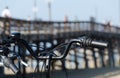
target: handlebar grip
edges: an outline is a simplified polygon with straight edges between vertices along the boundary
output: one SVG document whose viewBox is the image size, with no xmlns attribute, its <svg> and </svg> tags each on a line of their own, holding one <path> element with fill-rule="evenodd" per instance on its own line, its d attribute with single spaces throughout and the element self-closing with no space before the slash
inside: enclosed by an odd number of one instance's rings
<svg viewBox="0 0 120 78">
<path fill-rule="evenodd" d="M 15 65 L 11 63 L 9 66 L 9 67 L 15 74 L 19 73 L 18 69 Z"/>
<path fill-rule="evenodd" d="M 82 46 L 85 46 L 92 47 L 90 46 L 95 47 L 107 47 L 108 45 L 108 43 L 97 41 L 91 39 L 86 37 L 81 37 L 83 38 L 78 39 L 78 41 L 81 45 L 82 43 Z"/>
<path fill-rule="evenodd" d="M 107 47 L 108 45 L 108 44 L 104 42 L 93 41 L 92 40 L 91 45 L 101 47 Z"/>
<path fill-rule="evenodd" d="M 20 73 L 19 72 L 18 68 L 14 65 L 16 64 L 13 64 L 12 60 L 9 58 L 5 56 L 2 56 L 3 62 L 4 65 L 9 68 L 16 74 Z"/>
</svg>

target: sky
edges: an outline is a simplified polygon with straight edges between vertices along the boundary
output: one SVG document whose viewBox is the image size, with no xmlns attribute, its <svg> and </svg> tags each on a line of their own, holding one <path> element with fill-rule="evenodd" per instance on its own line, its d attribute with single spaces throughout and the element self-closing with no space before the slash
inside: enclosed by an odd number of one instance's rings
<svg viewBox="0 0 120 78">
<path fill-rule="evenodd" d="M 84 21 L 89 21 L 90 19 L 90 17 L 95 17 L 97 22 L 102 23 L 104 23 L 110 20 L 111 24 L 119 26 L 120 24 L 120 0 L 52 0 L 51 3 L 51 19 L 54 21 L 63 21 L 66 15 L 68 18 L 68 20 L 73 21 L 77 20 Z M 2 13 L 3 9 L 8 5 L 11 12 L 13 18 L 23 19 L 27 19 L 29 15 L 31 19 L 34 19 L 34 11 L 33 13 L 34 2 L 35 0 L 0 0 L 0 13 Z M 48 4 L 46 0 L 36 0 L 36 3 L 38 10 L 36 14 L 37 18 L 37 19 L 48 20 L 49 20 L 49 15 Z"/>
</svg>

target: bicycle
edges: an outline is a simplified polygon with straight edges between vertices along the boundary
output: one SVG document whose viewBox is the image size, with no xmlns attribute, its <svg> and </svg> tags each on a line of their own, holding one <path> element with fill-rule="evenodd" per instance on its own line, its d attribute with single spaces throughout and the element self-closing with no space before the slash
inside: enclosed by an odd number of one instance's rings
<svg viewBox="0 0 120 78">
<path fill-rule="evenodd" d="M 4 40 L 0 42 L 0 45 L 6 45 L 15 44 L 13 45 L 17 44 L 17 45 L 22 47 L 24 46 L 29 52 L 31 56 L 37 60 L 41 60 L 45 62 L 46 66 L 46 78 L 50 78 L 51 77 L 50 74 L 50 70 L 51 62 L 54 60 L 63 60 L 67 55 L 72 44 L 74 43 L 80 46 L 80 47 L 84 47 L 82 46 L 87 47 L 107 47 L 108 45 L 107 43 L 95 41 L 87 37 L 81 37 L 78 39 L 71 39 L 68 43 L 64 43 L 60 45 L 59 45 L 53 49 L 47 52 L 42 52 L 38 55 L 34 52 L 30 45 L 23 39 L 22 40 L 19 36 L 21 35 L 18 33 L 14 33 L 16 34 L 11 35 L 8 40 Z M 3 58 L 8 60 L 6 61 L 10 64 L 6 64 L 5 66 L 10 67 L 13 71 L 15 74 L 19 74 L 20 72 L 18 68 L 10 61 L 11 60 L 7 58 L 8 56 L 8 54 L 10 50 L 9 51 L 8 46 L 4 46 L 3 49 L 6 48 L 6 50 L 2 52 L 2 54 L 3 54 L 7 57 Z M 66 47 L 66 48 L 62 55 L 58 56 L 58 55 L 54 53 L 54 50 L 62 46 L 65 45 Z M 6 62 L 5 60 L 4 65 Z M 26 64 L 25 62 L 22 63 Z M 6 51 L 8 52 L 6 53 L 5 51 Z M 21 57 L 21 55 L 18 56 Z"/>
</svg>

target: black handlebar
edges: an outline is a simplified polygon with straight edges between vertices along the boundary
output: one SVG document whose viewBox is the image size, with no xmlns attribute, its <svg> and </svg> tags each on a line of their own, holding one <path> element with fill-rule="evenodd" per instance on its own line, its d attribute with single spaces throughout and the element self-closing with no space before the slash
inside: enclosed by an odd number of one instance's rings
<svg viewBox="0 0 120 78">
<path fill-rule="evenodd" d="M 59 60 L 64 59 L 67 55 L 72 44 L 74 43 L 78 43 L 81 45 L 79 46 L 92 47 L 107 47 L 108 45 L 108 44 L 103 42 L 95 41 L 89 38 L 85 37 L 82 37 L 78 39 L 74 39 L 70 40 L 66 46 L 66 48 L 64 52 L 61 56 L 52 56 L 51 59 L 54 60 Z M 4 45 L 12 43 L 16 43 L 18 46 L 22 46 L 23 47 L 24 46 L 30 53 L 35 59 L 40 60 L 38 59 L 42 60 L 45 60 L 50 58 L 47 56 L 41 56 L 43 57 L 39 56 L 38 58 L 38 56 L 28 44 L 25 40 L 20 38 L 13 37 L 9 40 L 4 41 L 0 41 L 0 45 Z M 9 58 L 6 57 L 2 59 L 4 59 L 3 63 L 4 61 L 5 66 L 10 67 L 13 71 L 14 73 L 18 73 L 19 72 L 17 68 L 11 61 Z"/>
<path fill-rule="evenodd" d="M 52 59 L 55 60 L 57 60 L 64 59 L 67 55 L 72 44 L 74 43 L 78 43 L 83 46 L 88 47 L 106 47 L 109 45 L 107 43 L 103 42 L 95 41 L 89 38 L 85 37 L 82 37 L 78 39 L 73 39 L 69 41 L 67 47 L 64 52 L 61 56 L 55 57 L 53 55 Z M 40 57 L 37 57 L 37 55 L 33 50 L 31 47 L 32 46 L 29 46 L 27 42 L 23 39 L 17 38 L 18 39 L 14 38 L 11 40 L 12 43 L 14 41 L 15 43 L 16 41 L 19 46 L 23 46 L 27 48 L 27 49 L 34 58 L 39 59 L 47 59 L 49 58 L 45 56 L 44 58 L 44 56 Z M 9 42 L 5 41 L 2 43 L 0 43 L 1 44 L 10 43 L 10 41 Z"/>
<path fill-rule="evenodd" d="M 55 57 L 53 55 L 52 59 L 55 60 L 59 60 L 64 59 L 67 55 L 72 44 L 74 43 L 78 43 L 83 46 L 87 46 L 90 47 L 88 46 L 101 47 L 107 47 L 109 45 L 107 43 L 103 42 L 93 41 L 92 39 L 86 38 L 82 38 L 80 39 L 74 39 L 70 40 L 70 41 L 67 46 L 64 52 L 61 56 Z M 50 59 L 47 57 L 45 57 L 41 56 L 43 57 L 38 57 L 38 59 Z"/>
</svg>

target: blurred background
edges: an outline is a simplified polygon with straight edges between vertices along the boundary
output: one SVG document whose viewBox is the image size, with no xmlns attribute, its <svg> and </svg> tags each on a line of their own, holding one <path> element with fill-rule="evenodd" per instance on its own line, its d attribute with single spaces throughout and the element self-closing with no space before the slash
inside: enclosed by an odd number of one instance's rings
<svg viewBox="0 0 120 78">
<path fill-rule="evenodd" d="M 77 39 L 83 35 L 99 41 L 106 42 L 110 45 L 109 46 L 104 48 L 98 47 L 89 47 L 71 46 L 69 53 L 65 59 L 61 61 L 53 61 L 51 65 L 51 77 L 54 78 L 68 78 L 81 78 L 119 78 L 120 70 L 120 0 L 85 0 L 0 0 L 0 40 L 6 39 L 8 35 L 9 36 L 13 33 L 21 33 L 20 37 L 25 40 L 29 43 L 36 54 L 40 54 L 39 53 L 48 51 L 54 48 L 60 44 L 65 43 L 75 38 Z M 22 59 L 30 66 L 26 67 L 25 66 L 20 64 L 18 59 L 14 60 L 14 62 L 19 69 L 21 69 L 22 74 L 21 77 L 24 78 L 41 78 L 41 76 L 45 78 L 45 70 L 46 66 L 44 66 L 44 61 L 32 59 L 30 53 L 26 49 L 22 47 L 25 50 L 21 51 L 20 52 L 18 45 L 13 46 L 15 47 L 10 47 L 10 50 L 17 54 L 22 53 L 24 58 Z M 6 77 L 7 78 L 14 78 L 12 77 L 18 78 L 10 69 L 5 67 L 1 60 L 0 65 L 0 78 Z M 64 51 L 66 47 L 67 46 L 63 46 L 53 52 L 60 55 L 63 54 Z M 57 76 L 60 75 L 59 77 Z"/>
</svg>

